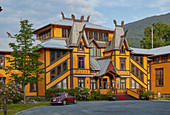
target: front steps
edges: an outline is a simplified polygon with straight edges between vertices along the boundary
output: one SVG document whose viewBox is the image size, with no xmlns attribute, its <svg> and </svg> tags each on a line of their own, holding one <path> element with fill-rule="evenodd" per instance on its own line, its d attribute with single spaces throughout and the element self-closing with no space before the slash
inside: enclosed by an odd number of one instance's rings
<svg viewBox="0 0 170 115">
<path fill-rule="evenodd" d="M 115 100 L 135 100 L 137 99 L 129 95 L 125 94 L 117 94 L 113 96 L 117 99 Z"/>
</svg>

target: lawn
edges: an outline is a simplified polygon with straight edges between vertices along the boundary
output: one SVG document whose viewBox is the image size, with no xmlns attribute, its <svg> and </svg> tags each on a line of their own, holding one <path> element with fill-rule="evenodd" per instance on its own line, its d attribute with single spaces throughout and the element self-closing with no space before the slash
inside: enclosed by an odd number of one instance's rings
<svg viewBox="0 0 170 115">
<path fill-rule="evenodd" d="M 170 100 L 170 98 L 154 98 L 154 100 Z"/>
<path fill-rule="evenodd" d="M 27 105 L 21 104 L 11 104 L 7 105 L 7 115 L 14 115 L 19 112 L 23 110 L 24 110 L 34 107 L 45 105 L 49 105 L 50 104 L 49 101 L 40 101 L 42 102 L 31 104 L 25 104 Z M 0 111 L 0 115 L 3 115 L 3 111 Z"/>
</svg>

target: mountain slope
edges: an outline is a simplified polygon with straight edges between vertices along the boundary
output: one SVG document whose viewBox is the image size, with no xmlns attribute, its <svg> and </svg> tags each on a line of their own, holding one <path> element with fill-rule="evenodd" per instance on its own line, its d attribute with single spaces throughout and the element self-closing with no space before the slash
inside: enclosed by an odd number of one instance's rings
<svg viewBox="0 0 170 115">
<path fill-rule="evenodd" d="M 140 39 L 141 41 L 144 35 L 144 28 L 149 27 L 147 26 L 152 26 L 153 23 L 161 21 L 162 22 L 166 24 L 170 24 L 170 13 L 166 14 L 157 16 L 148 17 L 138 21 L 130 23 L 124 25 L 124 29 L 127 30 L 128 28 L 127 38 L 129 41 L 129 42 L 132 46 L 133 47 L 140 47 Z"/>
</svg>

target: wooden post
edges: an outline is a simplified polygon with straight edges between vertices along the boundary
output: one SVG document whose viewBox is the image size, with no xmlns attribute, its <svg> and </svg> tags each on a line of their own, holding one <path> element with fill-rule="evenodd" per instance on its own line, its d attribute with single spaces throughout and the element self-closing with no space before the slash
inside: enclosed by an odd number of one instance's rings
<svg viewBox="0 0 170 115">
<path fill-rule="evenodd" d="M 103 78 L 103 77 L 102 75 L 101 81 L 101 85 L 102 89 L 104 89 Z"/>
<path fill-rule="evenodd" d="M 3 108 L 4 112 L 4 115 L 6 115 L 7 111 L 7 107 L 6 103 L 7 105 L 6 96 L 4 96 L 4 104 Z"/>
</svg>

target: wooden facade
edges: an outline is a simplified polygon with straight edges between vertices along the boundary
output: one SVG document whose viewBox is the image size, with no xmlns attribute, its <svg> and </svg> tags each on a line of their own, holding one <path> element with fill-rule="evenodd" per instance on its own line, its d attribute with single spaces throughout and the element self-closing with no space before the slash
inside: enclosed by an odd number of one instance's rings
<svg viewBox="0 0 170 115">
<path fill-rule="evenodd" d="M 148 55 L 144 54 L 145 53 L 137 54 L 133 53 L 129 47 L 126 40 L 126 33 L 123 32 L 124 39 L 122 36 L 118 36 L 123 40 L 119 49 L 115 49 L 107 50 L 109 43 L 111 43 L 113 39 L 118 39 L 113 36 L 116 34 L 114 30 L 107 30 L 95 28 L 85 28 L 81 27 L 83 28 L 81 32 L 77 32 L 82 36 L 78 40 L 78 44 L 74 46 L 72 45 L 66 46 L 71 49 L 56 49 L 57 54 L 53 54 L 55 49 L 56 48 L 49 48 L 45 47 L 40 49 L 41 57 L 38 59 L 44 63 L 41 67 L 45 69 L 45 73 L 40 76 L 44 79 L 36 84 L 37 90 L 33 91 L 30 90 L 30 84 L 26 86 L 26 96 L 45 96 L 45 90 L 51 88 L 55 87 L 68 89 L 78 87 L 85 87 L 92 90 L 92 89 L 99 90 L 104 94 L 111 90 L 115 93 L 126 93 L 126 89 L 138 89 L 142 88 L 146 89 L 150 89 L 156 93 L 160 91 L 165 94 L 170 94 L 170 88 L 168 84 L 169 80 L 170 80 L 169 76 L 170 74 L 168 70 L 170 67 L 170 56 L 169 54 L 166 62 L 155 63 L 151 62 L 150 67 L 151 71 L 148 71 Z M 33 32 L 37 35 L 37 40 L 47 41 L 52 39 L 55 40 L 64 40 L 71 39 L 70 34 L 73 30 L 73 26 L 52 24 L 49 24 Z M 9 77 L 5 75 L 5 67 L 9 64 L 3 57 L 10 56 L 10 52 L 0 52 L 0 62 L 5 64 L 0 68 L 0 77 L 5 79 L 6 84 L 8 81 Z M 158 87 L 155 84 L 155 74 L 156 68 L 163 68 L 164 74 L 163 81 L 163 85 Z M 90 61 L 91 57 L 94 58 L 98 63 L 101 59 L 104 62 L 109 62 L 105 65 L 100 65 L 100 70 L 92 69 Z M 92 47 L 89 46 L 93 43 L 97 49 L 93 50 L 96 54 L 96 56 L 91 56 L 90 53 Z M 95 34 L 99 37 L 90 42 L 91 44 L 87 43 L 90 39 L 90 33 L 94 38 Z M 106 46 L 100 46 L 99 43 L 106 44 Z M 119 27 L 124 28 L 116 24 L 115 28 Z M 74 19 L 70 19 L 74 22 L 78 21 Z M 103 66 L 106 66 L 105 69 L 102 70 Z M 85 30 L 86 35 L 82 34 Z M 79 20 L 81 22 L 85 21 Z M 98 76 L 101 72 L 102 74 Z"/>
</svg>

